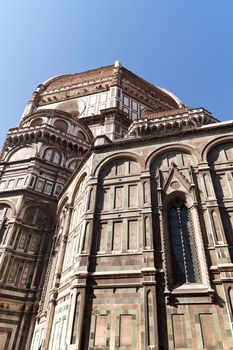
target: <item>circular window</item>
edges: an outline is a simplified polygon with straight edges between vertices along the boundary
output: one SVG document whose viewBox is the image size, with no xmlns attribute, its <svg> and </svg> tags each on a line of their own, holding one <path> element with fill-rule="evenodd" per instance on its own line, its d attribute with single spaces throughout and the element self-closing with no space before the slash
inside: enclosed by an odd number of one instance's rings
<svg viewBox="0 0 233 350">
<path fill-rule="evenodd" d="M 68 124 L 64 121 L 59 119 L 54 122 L 54 127 L 63 131 L 67 131 L 68 127 Z"/>
</svg>

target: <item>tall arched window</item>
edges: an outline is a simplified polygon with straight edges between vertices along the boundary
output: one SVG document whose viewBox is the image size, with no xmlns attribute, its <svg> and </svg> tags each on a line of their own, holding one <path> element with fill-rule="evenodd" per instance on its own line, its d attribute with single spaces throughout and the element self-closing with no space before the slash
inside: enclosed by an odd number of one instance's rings
<svg viewBox="0 0 233 350">
<path fill-rule="evenodd" d="M 193 236 L 191 226 L 189 210 L 183 202 L 177 201 L 178 202 L 173 202 L 169 208 L 168 214 L 169 230 L 172 263 L 173 277 L 173 283 L 176 285 L 187 283 L 195 283 L 199 282 L 198 266 L 198 262 L 196 254 Z"/>
</svg>

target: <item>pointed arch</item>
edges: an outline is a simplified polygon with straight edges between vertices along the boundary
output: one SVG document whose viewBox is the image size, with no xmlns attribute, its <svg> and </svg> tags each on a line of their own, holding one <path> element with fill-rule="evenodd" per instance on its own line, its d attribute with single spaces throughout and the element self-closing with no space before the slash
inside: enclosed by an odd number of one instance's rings
<svg viewBox="0 0 233 350">
<path fill-rule="evenodd" d="M 137 154 L 136 154 L 132 152 L 121 152 L 109 157 L 110 156 L 105 157 L 96 167 L 97 168 L 93 169 L 93 172 L 91 173 L 97 177 L 99 175 L 104 167 L 112 161 L 118 159 L 127 159 L 127 157 L 130 161 L 130 159 L 138 163 L 140 167 L 140 171 L 142 171 L 145 167 L 145 163 L 144 159 Z"/>
<path fill-rule="evenodd" d="M 36 153 L 36 149 L 34 145 L 25 145 L 25 144 L 23 145 L 14 147 L 9 153 L 7 153 L 5 160 L 9 162 L 10 161 L 16 161 L 24 159 L 28 159 L 32 157 L 35 157 Z"/>
<path fill-rule="evenodd" d="M 192 156 L 195 163 L 194 165 L 198 163 L 199 160 L 200 162 L 201 157 L 200 153 L 197 150 L 197 149 L 191 146 L 187 145 L 181 145 L 174 144 L 167 146 L 163 146 L 152 152 L 147 158 L 145 164 L 147 170 L 149 170 L 151 167 L 155 159 L 156 159 L 164 154 L 173 152 L 182 153 L 188 154 Z"/>
<path fill-rule="evenodd" d="M 85 172 L 81 174 L 77 180 L 76 184 L 73 190 L 73 192 L 71 198 L 71 205 L 75 204 L 74 203 L 74 201 L 75 199 L 80 186 L 80 185 L 84 179 L 87 175 L 87 173 Z"/>
<path fill-rule="evenodd" d="M 69 195 L 70 194 L 65 193 L 61 199 L 60 200 L 58 204 L 57 211 L 57 216 L 59 217 L 65 205 L 69 205 L 71 201 Z"/>
<path fill-rule="evenodd" d="M 14 203 L 9 200 L 5 199 L 1 199 L 3 200 L 0 200 L 0 205 L 6 205 L 10 207 L 12 211 L 12 216 L 15 216 L 17 214 L 15 205 L 14 204 Z"/>
<path fill-rule="evenodd" d="M 168 204 L 168 229 L 169 233 L 171 254 L 173 275 L 173 284 L 176 285 L 183 284 L 188 282 L 193 283 L 199 282 L 198 265 L 197 267 L 198 261 L 196 254 L 194 241 L 191 223 L 191 219 L 190 214 L 185 202 L 180 200 L 180 198 L 175 198 Z"/>
<path fill-rule="evenodd" d="M 223 136 L 216 138 L 209 142 L 200 150 L 202 158 L 204 162 L 208 162 L 208 155 L 210 152 L 212 150 L 217 146 L 221 144 L 232 143 L 233 145 L 233 137 L 231 136 Z"/>
<path fill-rule="evenodd" d="M 46 225 L 50 225 L 53 217 L 51 209 L 48 205 L 39 203 L 38 202 L 31 201 L 31 202 L 26 204 L 20 211 L 20 216 L 22 219 L 27 221 L 35 225 L 43 224 L 46 223 Z"/>
</svg>

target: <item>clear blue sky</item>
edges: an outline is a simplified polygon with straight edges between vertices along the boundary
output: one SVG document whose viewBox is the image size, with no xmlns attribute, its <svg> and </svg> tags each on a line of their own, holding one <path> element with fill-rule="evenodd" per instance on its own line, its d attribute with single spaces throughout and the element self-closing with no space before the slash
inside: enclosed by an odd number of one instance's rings
<svg viewBox="0 0 233 350">
<path fill-rule="evenodd" d="M 154 84 L 166 88 L 176 94 L 185 104 L 195 107 L 203 106 L 221 120 L 233 119 L 233 100 L 232 95 L 233 73 L 233 0 L 82 0 L 7 0 L 0 3 L 0 71 L 1 83 L 0 88 L 1 112 L 0 145 L 9 127 L 16 126 L 26 103 L 38 84 L 54 75 L 77 72 L 111 64 L 116 60 L 120 60 L 124 66 Z"/>
</svg>

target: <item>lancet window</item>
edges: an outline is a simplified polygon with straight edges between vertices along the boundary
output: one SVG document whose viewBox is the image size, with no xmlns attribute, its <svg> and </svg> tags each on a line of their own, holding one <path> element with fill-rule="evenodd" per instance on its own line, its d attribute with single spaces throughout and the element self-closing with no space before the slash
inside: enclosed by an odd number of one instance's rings
<svg viewBox="0 0 233 350">
<path fill-rule="evenodd" d="M 177 285 L 185 283 L 195 283 L 199 282 L 198 265 L 192 229 L 191 224 L 191 219 L 190 214 L 188 209 L 184 203 L 180 201 L 176 201 L 171 204 L 168 210 L 168 223 L 171 252 L 172 263 L 173 277 L 173 283 Z"/>
</svg>

